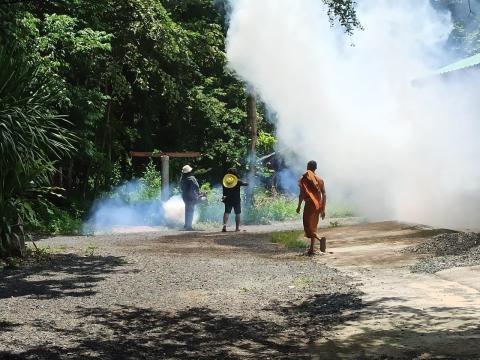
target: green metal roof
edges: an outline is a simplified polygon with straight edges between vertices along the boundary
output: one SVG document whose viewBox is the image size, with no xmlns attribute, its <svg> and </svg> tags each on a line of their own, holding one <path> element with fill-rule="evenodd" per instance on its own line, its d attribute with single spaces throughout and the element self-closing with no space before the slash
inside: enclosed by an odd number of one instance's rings
<svg viewBox="0 0 480 360">
<path fill-rule="evenodd" d="M 474 55 L 443 67 L 433 72 L 434 75 L 439 75 L 455 71 L 462 70 L 472 67 L 480 65 L 480 53 L 475 55 Z"/>
</svg>

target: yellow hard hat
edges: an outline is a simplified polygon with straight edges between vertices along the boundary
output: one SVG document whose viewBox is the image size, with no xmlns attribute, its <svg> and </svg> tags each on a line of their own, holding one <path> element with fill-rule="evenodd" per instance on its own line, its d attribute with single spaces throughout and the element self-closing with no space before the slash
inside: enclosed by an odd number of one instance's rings
<svg viewBox="0 0 480 360">
<path fill-rule="evenodd" d="M 238 178 L 235 175 L 231 174 L 226 174 L 223 179 L 223 186 L 227 188 L 232 188 L 236 186 L 238 182 Z"/>
</svg>

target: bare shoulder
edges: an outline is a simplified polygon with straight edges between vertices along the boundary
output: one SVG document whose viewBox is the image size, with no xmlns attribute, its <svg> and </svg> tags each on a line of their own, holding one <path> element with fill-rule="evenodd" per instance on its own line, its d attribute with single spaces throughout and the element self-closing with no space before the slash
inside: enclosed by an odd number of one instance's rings
<svg viewBox="0 0 480 360">
<path fill-rule="evenodd" d="M 324 181 L 320 176 L 316 175 L 316 179 L 318 182 L 321 189 L 325 188 L 324 187 Z"/>
</svg>

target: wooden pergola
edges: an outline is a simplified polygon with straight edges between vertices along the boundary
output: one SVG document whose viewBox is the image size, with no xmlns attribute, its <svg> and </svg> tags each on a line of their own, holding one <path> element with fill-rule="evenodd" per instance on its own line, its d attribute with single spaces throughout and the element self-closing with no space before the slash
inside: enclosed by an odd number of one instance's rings
<svg viewBox="0 0 480 360">
<path fill-rule="evenodd" d="M 132 158 L 136 157 L 141 158 L 160 158 L 161 162 L 161 195 L 162 201 L 168 201 L 170 192 L 169 187 L 169 162 L 170 158 L 197 158 L 201 156 L 200 152 L 191 151 L 179 152 L 148 152 L 130 151 L 129 154 Z"/>
</svg>

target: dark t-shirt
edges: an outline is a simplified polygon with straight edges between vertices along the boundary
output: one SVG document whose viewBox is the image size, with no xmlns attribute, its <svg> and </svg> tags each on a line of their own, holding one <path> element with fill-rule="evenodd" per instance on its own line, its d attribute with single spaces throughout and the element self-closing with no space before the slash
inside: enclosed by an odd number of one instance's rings
<svg viewBox="0 0 480 360">
<path fill-rule="evenodd" d="M 239 203 L 241 199 L 240 196 L 240 187 L 243 186 L 248 186 L 248 183 L 245 182 L 241 180 L 238 180 L 238 182 L 236 186 L 232 188 L 227 188 L 223 186 L 223 195 L 225 198 L 225 202 L 235 203 Z"/>
</svg>

